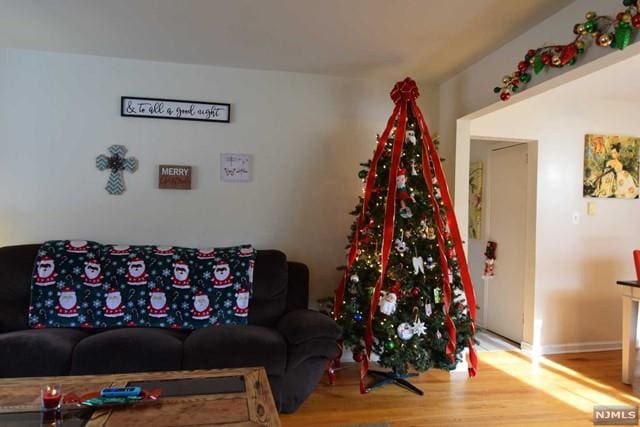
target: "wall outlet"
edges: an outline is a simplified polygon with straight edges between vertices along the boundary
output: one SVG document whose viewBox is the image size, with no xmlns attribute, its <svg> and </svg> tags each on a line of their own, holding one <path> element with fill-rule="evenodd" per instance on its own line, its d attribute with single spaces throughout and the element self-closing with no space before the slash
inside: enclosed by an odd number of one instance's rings
<svg viewBox="0 0 640 427">
<path fill-rule="evenodd" d="M 587 214 L 591 216 L 592 216 L 596 215 L 597 211 L 597 206 L 596 202 L 590 201 L 588 202 L 587 203 Z"/>
<path fill-rule="evenodd" d="M 578 212 L 573 212 L 572 219 L 573 224 L 576 225 L 580 223 L 580 213 Z"/>
</svg>

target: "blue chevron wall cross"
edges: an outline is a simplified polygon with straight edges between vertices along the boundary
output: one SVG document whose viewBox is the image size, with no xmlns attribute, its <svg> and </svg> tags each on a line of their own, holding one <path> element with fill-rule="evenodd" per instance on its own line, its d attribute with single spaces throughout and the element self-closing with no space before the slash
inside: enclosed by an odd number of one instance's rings
<svg viewBox="0 0 640 427">
<path fill-rule="evenodd" d="M 108 148 L 110 156 L 102 154 L 96 157 L 96 166 L 99 170 L 103 171 L 107 169 L 111 170 L 107 184 L 105 188 L 108 193 L 112 195 L 120 195 L 126 190 L 123 171 L 127 171 L 132 173 L 136 171 L 138 167 L 138 161 L 135 157 L 125 158 L 127 150 L 125 146 L 119 145 L 113 145 Z"/>
</svg>

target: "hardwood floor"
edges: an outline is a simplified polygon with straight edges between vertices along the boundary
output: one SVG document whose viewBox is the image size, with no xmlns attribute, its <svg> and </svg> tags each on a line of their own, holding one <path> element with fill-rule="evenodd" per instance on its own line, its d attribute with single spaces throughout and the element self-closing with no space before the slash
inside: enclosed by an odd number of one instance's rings
<svg viewBox="0 0 640 427">
<path fill-rule="evenodd" d="M 479 372 L 477 377 L 470 379 L 464 374 L 432 370 L 411 381 L 426 393 L 421 397 L 394 386 L 386 386 L 365 395 L 359 395 L 357 364 L 351 363 L 339 372 L 336 386 L 331 386 L 323 382 L 295 414 L 281 415 L 282 426 L 349 426 L 365 424 L 401 426 L 472 426 L 522 425 L 555 426 L 592 425 L 592 407 L 598 404 L 638 405 L 640 400 L 631 387 L 621 383 L 621 351 L 615 351 L 556 355 L 540 358 L 538 363 L 533 363 L 529 357 L 520 352 L 479 352 Z"/>
</svg>

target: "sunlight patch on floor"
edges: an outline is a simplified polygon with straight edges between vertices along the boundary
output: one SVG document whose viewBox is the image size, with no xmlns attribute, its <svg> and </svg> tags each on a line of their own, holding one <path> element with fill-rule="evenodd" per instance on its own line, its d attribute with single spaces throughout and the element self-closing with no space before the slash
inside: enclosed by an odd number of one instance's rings
<svg viewBox="0 0 640 427">
<path fill-rule="evenodd" d="M 503 372 L 537 389 L 542 391 L 582 412 L 591 413 L 594 405 L 638 405 L 640 401 L 638 397 L 624 392 L 595 380 L 581 373 L 543 357 L 532 358 L 521 352 L 496 352 L 494 353 L 484 353 L 480 355 L 482 361 Z"/>
</svg>

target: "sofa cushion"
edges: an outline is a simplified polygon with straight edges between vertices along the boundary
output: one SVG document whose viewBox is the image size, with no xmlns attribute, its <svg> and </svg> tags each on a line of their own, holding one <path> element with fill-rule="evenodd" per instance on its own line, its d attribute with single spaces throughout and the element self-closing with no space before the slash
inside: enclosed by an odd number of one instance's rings
<svg viewBox="0 0 640 427">
<path fill-rule="evenodd" d="M 285 254 L 276 250 L 259 250 L 256 256 L 253 289 L 253 296 L 250 304 L 249 319 L 249 324 L 253 325 L 268 326 L 273 326 L 285 311 L 287 300 L 288 268 Z"/>
<path fill-rule="evenodd" d="M 188 370 L 195 369 L 205 369 L 228 368 L 263 366 L 269 375 L 282 375 L 285 370 L 287 355 L 287 346 L 285 340 L 275 329 L 252 325 L 243 326 L 231 325 L 225 325 L 199 329 L 192 332 L 185 341 L 183 368 Z"/>
<path fill-rule="evenodd" d="M 18 246 L 9 246 L 0 248 L 0 333 L 18 330 L 27 329 L 28 310 L 30 294 L 31 276 L 34 260 L 40 245 L 20 245 Z"/>
<path fill-rule="evenodd" d="M 44 329 L 24 330 L 0 334 L 0 378 L 15 377 L 48 376 L 68 375 L 70 369 L 74 347 L 83 339 L 88 338 L 88 333 L 79 330 L 62 328 L 48 330 Z"/>
<path fill-rule="evenodd" d="M 71 375 L 161 371 L 181 370 L 182 366 L 183 340 L 187 336 L 186 332 L 152 328 L 125 328 L 107 330 L 96 333 L 80 342 L 76 347 L 73 356 L 71 368 Z"/>
</svg>

